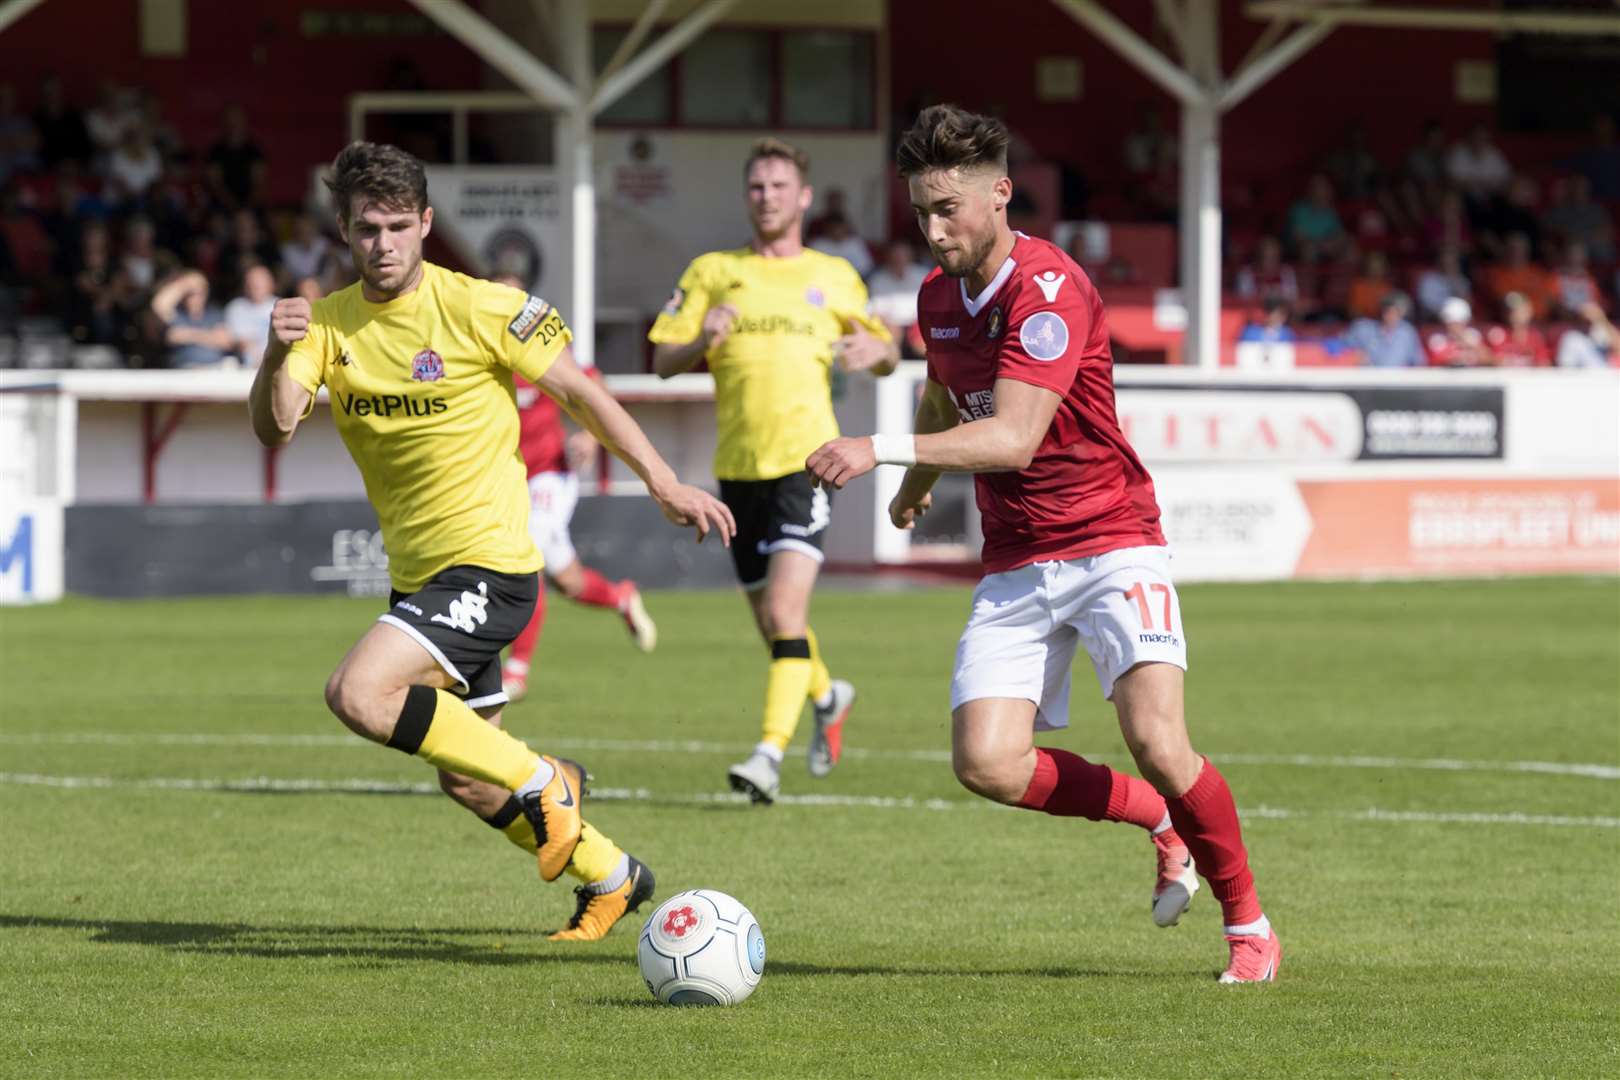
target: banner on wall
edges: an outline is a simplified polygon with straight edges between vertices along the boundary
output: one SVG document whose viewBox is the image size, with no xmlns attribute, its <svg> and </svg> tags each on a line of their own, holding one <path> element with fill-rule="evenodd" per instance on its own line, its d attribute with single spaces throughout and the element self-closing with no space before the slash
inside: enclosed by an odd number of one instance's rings
<svg viewBox="0 0 1620 1080">
<path fill-rule="evenodd" d="M 1166 462 L 1221 462 L 1320 463 L 1392 460 L 1500 460 L 1504 455 L 1505 396 L 1501 387 L 1318 387 L 1301 385 L 1233 388 L 1121 388 L 1117 394 L 1119 418 L 1126 437 L 1149 466 Z"/>
<path fill-rule="evenodd" d="M 554 168 L 529 166 L 428 166 L 429 191 L 435 214 L 433 223 L 471 268 L 484 275 L 515 274 L 531 293 L 545 297 L 564 312 L 570 310 L 565 293 L 570 286 L 560 184 Z"/>
<path fill-rule="evenodd" d="M 63 510 L 61 503 L 53 500 L 24 498 L 6 502 L 0 509 L 0 604 L 8 605 L 52 602 L 62 598 L 64 577 Z"/>
<path fill-rule="evenodd" d="M 1294 578 L 1356 578 L 1561 573 L 1620 574 L 1620 478 L 1414 478 L 1301 480 L 1280 473 L 1169 469 L 1155 478 L 1165 532 L 1174 554 L 1176 575 L 1187 580 L 1274 580 Z"/>
</svg>

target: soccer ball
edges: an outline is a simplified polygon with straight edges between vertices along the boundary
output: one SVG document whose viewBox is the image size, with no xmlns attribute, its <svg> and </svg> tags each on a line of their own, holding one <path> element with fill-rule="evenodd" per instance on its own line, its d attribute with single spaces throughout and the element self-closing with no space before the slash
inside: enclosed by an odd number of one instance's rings
<svg viewBox="0 0 1620 1080">
<path fill-rule="evenodd" d="M 756 989 L 765 966 L 765 941 L 754 914 L 734 898 L 718 891 L 702 889 L 680 893 L 661 904 L 644 925 L 638 944 L 638 962 L 649 991 L 661 1002 L 678 1005 L 726 1005 L 740 1003 Z"/>
</svg>

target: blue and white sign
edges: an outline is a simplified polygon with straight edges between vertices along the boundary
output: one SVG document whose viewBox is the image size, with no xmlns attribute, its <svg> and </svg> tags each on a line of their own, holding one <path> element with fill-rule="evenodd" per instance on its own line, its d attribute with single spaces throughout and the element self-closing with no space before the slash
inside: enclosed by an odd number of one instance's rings
<svg viewBox="0 0 1620 1080">
<path fill-rule="evenodd" d="M 63 509 L 60 503 L 50 500 L 23 499 L 0 506 L 0 604 L 20 604 L 57 601 L 62 597 L 64 556 L 63 537 Z"/>
</svg>

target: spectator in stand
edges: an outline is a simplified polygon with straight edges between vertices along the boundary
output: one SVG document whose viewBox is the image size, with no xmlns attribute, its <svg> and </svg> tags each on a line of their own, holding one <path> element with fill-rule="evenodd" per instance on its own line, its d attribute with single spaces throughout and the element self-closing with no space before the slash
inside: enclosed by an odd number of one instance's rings
<svg viewBox="0 0 1620 1080">
<path fill-rule="evenodd" d="M 1339 197 L 1354 201 L 1364 201 L 1372 198 L 1379 185 L 1382 169 L 1378 161 L 1367 146 L 1367 136 L 1364 122 L 1357 120 L 1347 128 L 1342 145 L 1330 153 L 1324 163 L 1324 169 Z"/>
<path fill-rule="evenodd" d="M 139 95 L 139 115 L 142 124 L 150 136 L 151 142 L 165 162 L 173 162 L 183 152 L 183 144 L 177 131 L 164 116 L 162 99 L 155 92 L 143 91 Z"/>
<path fill-rule="evenodd" d="M 1420 367 L 1427 361 L 1416 329 L 1409 319 L 1410 300 L 1400 291 L 1388 291 L 1380 298 L 1377 318 L 1361 318 L 1352 323 L 1346 335 L 1346 343 L 1363 354 L 1365 365 L 1375 367 Z"/>
<path fill-rule="evenodd" d="M 221 137 L 212 146 L 207 156 L 206 180 L 209 192 L 215 204 L 227 210 L 261 207 L 263 200 L 266 175 L 266 157 L 251 136 L 245 111 L 239 106 L 230 106 L 225 110 Z"/>
<path fill-rule="evenodd" d="M 1317 174 L 1311 177 L 1304 197 L 1296 201 L 1288 211 L 1287 223 L 1288 235 L 1301 261 L 1308 264 L 1336 258 L 1345 252 L 1347 237 L 1334 202 L 1332 186 L 1325 175 Z"/>
<path fill-rule="evenodd" d="M 1534 322 L 1534 311 L 1529 299 L 1518 293 L 1510 293 L 1504 298 L 1505 326 L 1492 326 L 1485 332 L 1486 342 L 1501 367 L 1544 367 L 1551 363 L 1551 351 L 1545 336 Z"/>
<path fill-rule="evenodd" d="M 157 247 L 153 223 L 145 217 L 132 217 L 125 225 L 123 250 L 119 258 L 119 268 L 132 290 L 141 295 L 149 295 L 157 282 L 169 276 L 178 266 L 178 260 L 172 253 Z"/>
<path fill-rule="evenodd" d="M 1395 287 L 1389 277 L 1388 259 L 1381 253 L 1373 250 L 1364 257 L 1362 271 L 1351 283 L 1347 305 L 1352 318 L 1371 319 L 1379 315 L 1385 298 L 1395 292 Z"/>
<path fill-rule="evenodd" d="M 1441 194 L 1439 202 L 1434 212 L 1424 224 L 1424 232 L 1428 250 L 1438 252 L 1448 248 L 1455 250 L 1461 255 L 1467 255 L 1473 251 L 1473 234 L 1462 196 L 1456 190 L 1446 190 Z"/>
<path fill-rule="evenodd" d="M 1594 368 L 1612 366 L 1616 361 L 1620 335 L 1601 307 L 1594 302 L 1582 308 L 1580 324 L 1564 332 L 1558 340 L 1557 365 L 1564 368 Z"/>
<path fill-rule="evenodd" d="M 228 284 L 240 282 L 248 266 L 259 264 L 272 268 L 272 272 L 280 265 L 280 252 L 261 227 L 258 215 L 252 209 L 242 208 L 231 214 L 229 240 L 221 249 L 215 271 L 217 280 Z"/>
<path fill-rule="evenodd" d="M 1620 141 L 1617 142 L 1615 121 L 1612 115 L 1600 112 L 1593 119 L 1593 144 L 1575 157 L 1571 163 L 1576 171 L 1586 178 L 1593 196 L 1603 201 L 1620 201 Z"/>
<path fill-rule="evenodd" d="M 145 201 L 148 191 L 163 173 L 163 160 L 143 124 L 137 122 L 127 127 L 119 146 L 106 158 L 105 171 L 107 176 L 118 184 L 123 195 L 131 202 L 139 204 Z"/>
<path fill-rule="evenodd" d="M 312 303 L 324 297 L 325 293 L 318 276 L 308 276 L 300 279 L 294 284 L 293 294 Z"/>
<path fill-rule="evenodd" d="M 280 247 L 281 264 L 284 275 L 293 282 L 306 278 L 319 276 L 325 259 L 332 250 L 332 243 L 321 231 L 313 215 L 303 214 L 294 221 L 292 236 Z"/>
<path fill-rule="evenodd" d="M 1298 302 L 1300 294 L 1295 270 L 1283 261 L 1281 245 L 1275 237 L 1265 236 L 1259 240 L 1254 264 L 1240 269 L 1234 285 L 1238 296 L 1246 300 L 1257 301 L 1280 299 L 1290 306 Z"/>
<path fill-rule="evenodd" d="M 209 302 L 209 286 L 207 277 L 197 270 L 185 270 L 161 286 L 153 296 L 151 307 L 163 326 L 163 340 L 168 349 L 168 367 L 178 369 L 215 369 L 226 366 L 236 343 L 220 309 Z"/>
<path fill-rule="evenodd" d="M 1445 186 L 1448 177 L 1447 166 L 1448 156 L 1444 126 L 1436 119 L 1431 118 L 1425 121 L 1419 141 L 1407 154 L 1405 160 L 1405 172 L 1426 193 L 1437 192 Z"/>
<path fill-rule="evenodd" d="M 1291 343 L 1297 341 L 1297 335 L 1290 324 L 1291 309 L 1288 303 L 1279 297 L 1271 297 L 1264 302 L 1262 321 L 1251 322 L 1243 328 L 1238 338 L 1239 342 L 1272 344 Z"/>
<path fill-rule="evenodd" d="M 50 76 L 41 84 L 40 103 L 34 114 L 34 126 L 40 137 L 40 157 L 48 169 L 54 169 L 66 161 L 75 161 L 82 165 L 88 164 L 91 154 L 91 143 L 81 114 L 68 103 L 59 77 Z"/>
<path fill-rule="evenodd" d="M 1477 221 L 1505 191 L 1512 177 L 1512 169 L 1506 158 L 1493 142 L 1489 128 L 1483 123 L 1475 124 L 1466 139 L 1455 144 L 1447 156 L 1447 177 L 1454 186 L 1461 191 L 1472 215 Z"/>
<path fill-rule="evenodd" d="M 64 320 L 70 334 L 78 344 L 115 345 L 123 342 L 128 288 L 112 257 L 110 237 L 105 224 L 94 222 L 87 225 L 81 233 Z"/>
<path fill-rule="evenodd" d="M 260 264 L 249 265 L 243 274 L 240 294 L 227 303 L 224 310 L 224 320 L 235 342 L 234 351 L 245 367 L 258 367 L 269 336 L 271 312 L 276 302 L 274 277 L 268 268 Z"/>
<path fill-rule="evenodd" d="M 1426 269 L 1420 274 L 1416 286 L 1420 317 L 1424 319 L 1438 319 L 1443 305 L 1449 299 L 1456 297 L 1468 300 L 1472 298 L 1472 287 L 1469 277 L 1463 272 L 1461 258 L 1456 248 L 1447 247 L 1441 250 L 1436 265 Z"/>
<path fill-rule="evenodd" d="M 0 84 L 0 184 L 4 184 L 12 175 L 34 172 L 41 168 L 42 163 L 39 152 L 39 140 L 32 121 L 29 117 L 17 111 L 15 89 L 9 84 Z"/>
<path fill-rule="evenodd" d="M 904 355 L 914 359 L 923 356 L 922 340 L 917 329 L 918 318 L 917 297 L 922 283 L 930 269 L 917 262 L 912 244 L 904 239 L 895 239 L 885 249 L 882 262 L 872 273 L 867 282 L 870 301 L 869 311 L 886 324 L 895 340 L 901 342 Z"/>
<path fill-rule="evenodd" d="M 41 282 L 51 276 L 54 254 L 51 237 L 36 215 L 22 208 L 16 187 L 9 185 L 0 185 L 0 237 L 4 240 L 19 281 Z"/>
<path fill-rule="evenodd" d="M 1567 244 L 1563 261 L 1553 275 L 1554 288 L 1553 303 L 1555 314 L 1576 318 L 1587 304 L 1595 303 L 1602 306 L 1602 295 L 1597 282 L 1588 268 L 1586 248 L 1580 242 Z"/>
<path fill-rule="evenodd" d="M 103 83 L 96 104 L 84 113 L 84 124 L 91 143 L 93 159 L 98 168 L 104 168 L 106 161 L 123 142 L 126 132 L 140 119 L 133 96 L 121 86 L 109 80 Z"/>
<path fill-rule="evenodd" d="M 841 187 L 831 186 L 826 189 L 824 205 L 822 213 L 807 223 L 805 237 L 811 241 L 824 234 L 829 223 L 835 219 L 848 219 L 847 201 L 845 193 Z"/>
<path fill-rule="evenodd" d="M 872 271 L 874 263 L 869 249 L 864 240 L 857 235 L 847 218 L 840 216 L 827 219 L 821 236 L 807 246 L 824 253 L 846 259 L 863 279 Z"/>
<path fill-rule="evenodd" d="M 1487 290 L 1491 297 L 1501 303 L 1510 292 L 1519 292 L 1528 299 L 1538 320 L 1547 317 L 1553 296 L 1553 277 L 1540 265 L 1531 260 L 1530 240 L 1523 233 L 1511 233 L 1506 238 L 1504 259 L 1485 271 Z"/>
<path fill-rule="evenodd" d="M 1488 231 L 1482 235 L 1482 240 L 1493 255 L 1500 256 L 1505 250 L 1504 238 L 1515 233 L 1523 234 L 1530 243 L 1531 258 L 1539 261 L 1544 258 L 1539 210 L 1540 194 L 1539 187 L 1533 179 L 1524 175 L 1517 175 L 1511 181 L 1504 199 L 1499 201 L 1491 216 Z"/>
<path fill-rule="evenodd" d="M 1472 309 L 1468 301 L 1454 297 L 1443 303 L 1440 314 L 1442 328 L 1428 338 L 1427 348 L 1430 364 L 1434 366 L 1465 367 L 1489 366 L 1494 362 L 1482 333 L 1472 325 Z"/>
<path fill-rule="evenodd" d="M 1585 175 L 1576 175 L 1554 183 L 1551 204 L 1541 219 L 1548 243 L 1565 247 L 1571 243 L 1582 243 L 1591 259 L 1603 265 L 1616 259 L 1615 235 L 1609 209 L 1591 199 L 1591 183 Z"/>
</svg>

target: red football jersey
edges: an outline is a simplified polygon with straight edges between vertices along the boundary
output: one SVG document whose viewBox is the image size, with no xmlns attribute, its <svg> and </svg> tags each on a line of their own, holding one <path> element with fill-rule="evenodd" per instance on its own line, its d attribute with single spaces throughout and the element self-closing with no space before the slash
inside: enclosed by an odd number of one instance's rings
<svg viewBox="0 0 1620 1080">
<path fill-rule="evenodd" d="M 1082 558 L 1130 546 L 1165 544 L 1151 478 L 1121 432 L 1116 413 L 1111 352 L 1102 301 L 1084 272 L 1054 244 L 1019 234 L 1010 256 L 982 295 L 970 299 L 964 281 L 932 271 L 919 294 L 919 321 L 926 343 L 929 378 L 947 389 L 964 423 L 992 416 L 994 383 L 1002 377 L 1048 389 L 1062 397 L 1049 429 L 1026 470 L 977 474 L 976 494 L 984 531 L 983 563 L 987 573 L 1003 572 L 1039 561 Z"/>
<path fill-rule="evenodd" d="M 513 374 L 520 420 L 519 446 L 527 467 L 527 475 L 531 477 L 540 473 L 571 471 L 566 452 L 566 431 L 563 424 L 561 408 L 555 400 L 519 375 Z"/>
</svg>

